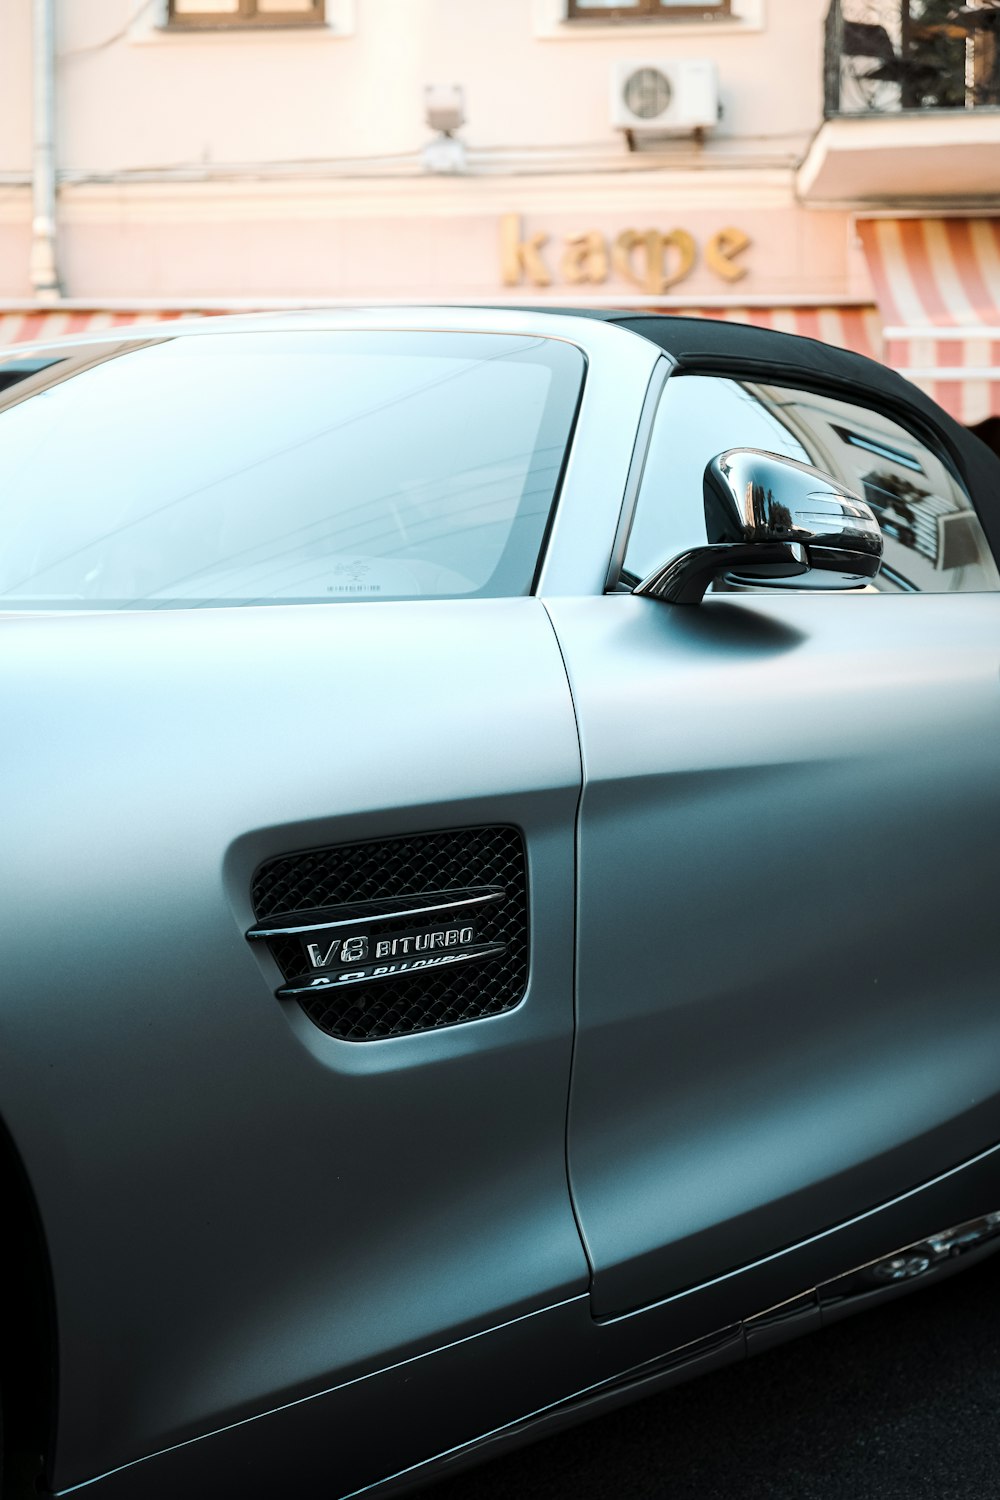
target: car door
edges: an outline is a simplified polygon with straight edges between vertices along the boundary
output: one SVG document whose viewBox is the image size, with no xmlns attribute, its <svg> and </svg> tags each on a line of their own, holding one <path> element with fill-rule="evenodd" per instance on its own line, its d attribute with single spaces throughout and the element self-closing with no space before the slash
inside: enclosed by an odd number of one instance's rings
<svg viewBox="0 0 1000 1500">
<path fill-rule="evenodd" d="M 879 516 L 887 545 L 878 589 L 841 594 L 804 588 L 715 592 L 694 608 L 624 594 L 548 601 L 573 690 L 585 768 L 579 828 L 578 1015 L 569 1133 L 571 1190 L 593 1267 L 593 1312 L 607 1318 L 703 1285 L 857 1215 L 959 1163 L 1000 1138 L 1000 1012 L 996 1004 L 995 871 L 1000 818 L 1000 606 L 996 568 L 967 495 L 935 443 L 862 403 L 856 395 L 678 373 L 668 380 L 655 423 L 624 566 L 638 578 L 688 546 L 704 542 L 700 479 L 707 460 L 735 445 L 779 451 L 829 471 L 865 495 Z"/>
<path fill-rule="evenodd" d="M 579 396 L 585 361 L 568 343 L 464 333 L 344 333 L 297 324 L 58 350 L 0 403 L 5 545 L 0 552 L 0 696 L 4 705 L 0 1106 L 36 1196 L 56 1292 L 60 1405 L 54 1488 L 62 1490 L 256 1416 L 343 1388 L 350 1403 L 365 1376 L 586 1292 L 588 1273 L 565 1182 L 565 1125 L 572 1037 L 574 838 L 581 775 L 577 734 L 563 663 L 542 602 L 527 595 Z M 318 1417 L 330 1482 L 352 1491 L 520 1413 L 513 1364 L 503 1392 L 476 1385 L 452 1401 L 428 1400 L 419 1377 L 405 1370 L 390 1421 Z"/>
</svg>

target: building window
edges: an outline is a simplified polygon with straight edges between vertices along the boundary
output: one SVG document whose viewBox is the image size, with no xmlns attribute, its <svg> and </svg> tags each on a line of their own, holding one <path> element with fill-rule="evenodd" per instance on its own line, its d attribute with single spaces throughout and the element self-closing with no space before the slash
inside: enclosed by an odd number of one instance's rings
<svg viewBox="0 0 1000 1500">
<path fill-rule="evenodd" d="M 665 19 L 708 20 L 732 15 L 731 0 L 703 0 L 696 4 L 689 0 L 568 0 L 567 17 L 572 20 L 628 21 Z"/>
<path fill-rule="evenodd" d="M 179 27 L 280 26 L 306 24 L 322 24 L 325 20 L 325 0 L 168 0 L 168 24 Z"/>
</svg>

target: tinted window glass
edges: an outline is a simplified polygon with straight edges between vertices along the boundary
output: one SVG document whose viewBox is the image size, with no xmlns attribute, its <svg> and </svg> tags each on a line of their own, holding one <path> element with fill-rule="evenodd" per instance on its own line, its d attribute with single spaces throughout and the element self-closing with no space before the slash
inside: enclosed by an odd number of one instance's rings
<svg viewBox="0 0 1000 1500">
<path fill-rule="evenodd" d="M 1000 586 L 997 569 L 969 497 L 942 457 L 891 419 L 853 403 L 785 388 L 702 376 L 674 376 L 667 383 L 654 426 L 626 560 L 627 571 L 641 578 L 689 547 L 705 543 L 702 477 L 708 461 L 729 447 L 752 447 L 782 454 L 821 469 L 866 499 L 880 522 L 884 540 L 883 568 L 873 587 L 883 591 L 938 591 L 991 590 Z"/>
<path fill-rule="evenodd" d="M 518 594 L 529 590 L 584 372 L 580 351 L 552 340 L 492 335 L 262 331 L 247 334 L 207 333 L 129 345 L 79 347 L 0 392 L 0 607 L 134 607 Z"/>
</svg>

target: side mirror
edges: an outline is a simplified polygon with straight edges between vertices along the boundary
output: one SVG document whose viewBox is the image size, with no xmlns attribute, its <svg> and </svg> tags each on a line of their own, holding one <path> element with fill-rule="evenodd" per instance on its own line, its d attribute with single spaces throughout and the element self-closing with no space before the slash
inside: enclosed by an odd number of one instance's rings
<svg viewBox="0 0 1000 1500">
<path fill-rule="evenodd" d="M 741 583 L 773 584 L 816 572 L 806 585 L 830 589 L 857 588 L 877 576 L 882 560 L 882 535 L 875 515 L 862 499 L 824 473 L 803 463 L 761 450 L 731 449 L 710 460 L 704 474 L 704 503 L 708 545 L 693 548 L 656 569 L 633 592 L 681 604 L 699 604 L 712 581 L 728 573 Z"/>
</svg>

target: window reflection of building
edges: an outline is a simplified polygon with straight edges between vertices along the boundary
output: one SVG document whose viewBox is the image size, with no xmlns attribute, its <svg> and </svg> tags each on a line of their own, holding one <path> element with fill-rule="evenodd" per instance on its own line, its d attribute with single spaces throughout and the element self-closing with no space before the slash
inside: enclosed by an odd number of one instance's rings
<svg viewBox="0 0 1000 1500">
<path fill-rule="evenodd" d="M 668 383 L 654 429 L 626 566 L 640 577 L 687 548 L 704 543 L 703 476 L 706 463 L 729 447 L 749 447 L 777 453 L 813 465 L 868 501 L 883 528 L 884 567 L 875 587 L 881 591 L 953 591 L 1000 588 L 1000 581 L 977 517 L 962 486 L 940 455 L 886 416 L 848 401 L 783 387 L 694 375 L 673 377 Z"/>
<path fill-rule="evenodd" d="M 763 387 L 757 389 L 758 399 L 781 407 L 783 419 L 811 456 L 809 461 L 867 499 L 882 527 L 885 548 L 881 588 L 944 590 L 997 587 L 997 575 L 968 497 L 941 457 L 882 414 L 830 398 Z"/>
</svg>

